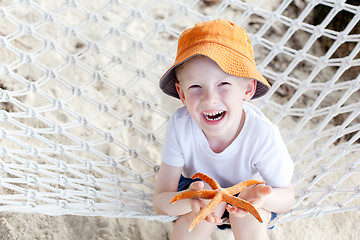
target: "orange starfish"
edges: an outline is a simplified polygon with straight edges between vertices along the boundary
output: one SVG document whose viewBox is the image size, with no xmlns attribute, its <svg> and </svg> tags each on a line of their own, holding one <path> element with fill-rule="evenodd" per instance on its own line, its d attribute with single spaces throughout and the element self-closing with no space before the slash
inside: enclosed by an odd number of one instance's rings
<svg viewBox="0 0 360 240">
<path fill-rule="evenodd" d="M 181 199 L 194 198 L 212 199 L 208 205 L 200 211 L 189 226 L 188 231 L 191 232 L 197 223 L 205 219 L 208 215 L 212 213 L 221 202 L 226 202 L 232 205 L 245 210 L 252 214 L 259 222 L 263 222 L 259 214 L 254 206 L 250 203 L 238 197 L 232 196 L 244 190 L 247 187 L 252 185 L 265 183 L 264 181 L 252 180 L 243 181 L 231 187 L 223 189 L 216 180 L 213 179 L 205 174 L 201 173 L 196 173 L 191 177 L 194 179 L 199 178 L 208 184 L 214 190 L 202 190 L 198 191 L 192 190 L 180 193 L 174 197 L 170 202 L 173 203 Z"/>
</svg>

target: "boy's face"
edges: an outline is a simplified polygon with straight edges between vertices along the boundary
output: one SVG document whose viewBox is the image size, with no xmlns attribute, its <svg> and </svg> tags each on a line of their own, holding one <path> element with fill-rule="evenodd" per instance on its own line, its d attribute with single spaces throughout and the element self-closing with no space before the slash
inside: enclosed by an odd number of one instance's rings
<svg viewBox="0 0 360 240">
<path fill-rule="evenodd" d="M 213 61 L 206 57 L 194 57 L 186 62 L 182 67 L 178 74 L 179 83 L 176 83 L 176 87 L 181 100 L 188 110 L 193 119 L 198 123 L 208 140 L 217 138 L 217 140 L 226 139 L 233 139 L 237 136 L 241 129 L 241 125 L 243 114 L 243 109 L 242 104 L 243 100 L 250 100 L 255 91 L 256 85 L 256 80 L 250 80 L 230 75 L 222 71 L 220 67 Z"/>
</svg>

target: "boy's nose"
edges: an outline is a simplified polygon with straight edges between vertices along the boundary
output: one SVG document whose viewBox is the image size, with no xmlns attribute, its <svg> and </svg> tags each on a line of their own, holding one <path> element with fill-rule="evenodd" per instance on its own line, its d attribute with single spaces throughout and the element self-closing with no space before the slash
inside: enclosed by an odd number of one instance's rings
<svg viewBox="0 0 360 240">
<path fill-rule="evenodd" d="M 207 90 L 203 92 L 202 96 L 202 100 L 203 104 L 210 105 L 212 105 L 217 104 L 217 103 L 219 99 L 219 95 L 215 92 L 217 91 L 213 91 L 209 89 L 207 89 Z"/>
</svg>

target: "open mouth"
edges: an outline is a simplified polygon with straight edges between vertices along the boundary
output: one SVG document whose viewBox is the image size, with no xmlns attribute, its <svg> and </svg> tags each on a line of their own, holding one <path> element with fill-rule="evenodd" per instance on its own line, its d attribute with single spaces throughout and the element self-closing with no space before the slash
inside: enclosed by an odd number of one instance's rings
<svg viewBox="0 0 360 240">
<path fill-rule="evenodd" d="M 225 116 L 226 112 L 227 111 L 217 111 L 219 112 L 215 112 L 209 113 L 203 112 L 203 116 L 206 120 L 211 121 L 217 121 L 221 119 Z"/>
</svg>

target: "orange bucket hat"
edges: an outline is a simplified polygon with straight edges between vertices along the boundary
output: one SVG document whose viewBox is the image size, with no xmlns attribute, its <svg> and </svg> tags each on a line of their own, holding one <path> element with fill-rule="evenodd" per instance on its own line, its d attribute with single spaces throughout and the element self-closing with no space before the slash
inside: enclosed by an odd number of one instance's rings
<svg viewBox="0 0 360 240">
<path fill-rule="evenodd" d="M 247 78 L 256 79 L 258 83 L 256 89 L 253 99 L 260 97 L 267 93 L 270 89 L 270 85 L 267 81 L 257 69 L 253 55 L 253 49 L 248 35 L 244 29 L 231 22 L 226 20 L 218 19 L 199 23 L 183 32 L 180 37 L 178 43 L 178 47 L 175 62 L 160 79 L 160 87 L 164 93 L 174 97 L 179 98 L 175 85 L 177 79 L 174 71 L 175 67 L 183 63 L 189 59 L 197 55 L 201 55 L 206 56 L 215 61 L 224 72 L 231 75 Z"/>
</svg>

